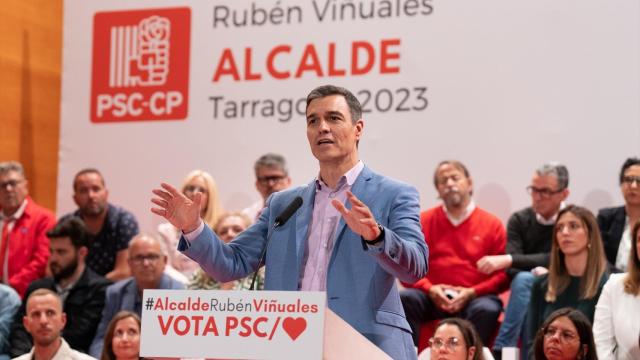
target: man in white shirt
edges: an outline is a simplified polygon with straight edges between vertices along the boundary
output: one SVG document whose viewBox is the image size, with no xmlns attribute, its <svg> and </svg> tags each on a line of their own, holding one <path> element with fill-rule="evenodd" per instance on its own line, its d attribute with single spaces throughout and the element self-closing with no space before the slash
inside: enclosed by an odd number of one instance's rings
<svg viewBox="0 0 640 360">
<path fill-rule="evenodd" d="M 34 345 L 30 352 L 13 359 L 20 360 L 28 360 L 32 359 L 43 360 L 90 360 L 94 358 L 70 348 L 66 341 L 61 336 L 61 332 L 66 323 L 66 315 L 62 310 L 62 303 L 60 297 L 54 292 L 48 289 L 38 289 L 29 295 L 26 307 L 27 309 L 23 321 L 24 326 L 33 338 Z"/>
</svg>

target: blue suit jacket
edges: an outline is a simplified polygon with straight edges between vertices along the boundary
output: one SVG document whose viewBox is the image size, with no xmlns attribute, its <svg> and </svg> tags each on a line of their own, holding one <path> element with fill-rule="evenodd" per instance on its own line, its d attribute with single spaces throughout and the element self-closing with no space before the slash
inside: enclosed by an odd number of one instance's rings
<svg viewBox="0 0 640 360">
<path fill-rule="evenodd" d="M 370 247 L 341 220 L 337 229 L 334 248 L 329 262 L 326 288 L 328 307 L 394 359 L 409 359 L 416 358 L 409 325 L 406 320 L 396 285 L 395 277 L 410 284 L 426 276 L 428 252 L 419 221 L 419 197 L 415 188 L 376 174 L 365 167 L 353 185 L 352 192 L 371 209 L 376 220 L 386 228 L 384 240 L 380 247 Z M 224 244 L 208 227 L 190 244 L 182 237 L 178 249 L 200 264 L 205 271 L 219 281 L 228 281 L 242 278 L 255 271 L 268 234 L 274 231 L 266 253 L 265 290 L 299 290 L 310 222 L 312 217 L 315 193 L 315 180 L 308 185 L 276 193 L 270 197 L 257 222 L 228 244 Z M 272 231 L 274 220 L 297 195 L 303 197 L 303 206 L 282 226 Z"/>
<path fill-rule="evenodd" d="M 96 331 L 96 334 L 90 347 L 89 354 L 96 359 L 100 359 L 102 352 L 104 337 L 110 321 L 119 311 L 126 310 L 136 313 L 141 317 L 141 309 L 142 301 L 141 297 L 138 293 L 138 287 L 134 278 L 130 277 L 119 281 L 107 287 L 106 292 L 106 298 L 101 320 Z M 183 284 L 163 273 L 158 289 L 186 289 Z"/>
</svg>

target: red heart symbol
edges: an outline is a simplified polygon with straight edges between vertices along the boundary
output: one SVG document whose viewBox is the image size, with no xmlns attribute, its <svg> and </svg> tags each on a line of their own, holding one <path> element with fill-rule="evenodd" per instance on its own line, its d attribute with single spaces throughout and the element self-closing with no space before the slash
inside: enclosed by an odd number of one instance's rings
<svg viewBox="0 0 640 360">
<path fill-rule="evenodd" d="M 290 336 L 292 340 L 296 340 L 302 332 L 304 332 L 307 326 L 307 323 L 305 319 L 301 317 L 296 318 L 288 317 L 284 319 L 282 326 L 284 330 Z"/>
</svg>

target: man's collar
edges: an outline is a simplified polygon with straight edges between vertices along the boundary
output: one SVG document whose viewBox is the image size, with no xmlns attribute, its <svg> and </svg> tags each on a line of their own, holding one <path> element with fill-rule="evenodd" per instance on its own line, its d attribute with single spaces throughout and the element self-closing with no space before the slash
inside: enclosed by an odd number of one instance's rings
<svg viewBox="0 0 640 360">
<path fill-rule="evenodd" d="M 360 160 L 357 164 L 345 173 L 340 179 L 337 184 L 336 189 L 338 189 L 346 183 L 349 186 L 353 186 L 356 180 L 364 168 L 364 163 Z M 323 186 L 328 187 L 321 178 L 319 173 L 316 179 L 315 184 L 316 182 L 316 190 L 321 190 Z"/>
<path fill-rule="evenodd" d="M 13 219 L 14 221 L 20 218 L 21 218 L 24 213 L 27 206 L 28 200 L 28 198 L 25 198 L 19 208 L 12 214 L 8 216 L 3 214 L 5 213 L 0 211 L 0 219 L 4 220 L 9 219 Z"/>
<path fill-rule="evenodd" d="M 555 214 L 548 218 L 545 218 L 540 214 L 536 212 L 536 219 L 539 224 L 544 225 L 554 225 L 557 220 L 558 215 L 560 211 L 566 207 L 566 204 L 563 200 L 560 205 L 559 209 Z"/>
<path fill-rule="evenodd" d="M 465 210 L 461 215 L 461 216 L 457 218 L 452 215 L 444 204 L 442 206 L 445 213 L 450 222 L 455 226 L 457 226 L 466 220 L 472 214 L 476 207 L 475 203 L 472 198 L 465 209 Z"/>
</svg>

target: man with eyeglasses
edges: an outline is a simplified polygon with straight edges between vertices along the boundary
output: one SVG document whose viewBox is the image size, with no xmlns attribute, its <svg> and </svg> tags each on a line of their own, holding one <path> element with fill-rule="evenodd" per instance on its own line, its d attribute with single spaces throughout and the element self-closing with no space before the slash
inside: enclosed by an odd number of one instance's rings
<svg viewBox="0 0 640 360">
<path fill-rule="evenodd" d="M 88 250 L 87 246 L 88 236 L 83 222 L 79 218 L 71 217 L 58 223 L 47 235 L 50 241 L 51 255 L 49 259 L 49 267 L 53 276 L 37 280 L 31 283 L 27 289 L 25 297 L 28 298 L 30 294 L 39 289 L 48 289 L 58 294 L 62 302 L 64 311 L 68 316 L 66 325 L 62 334 L 72 348 L 83 352 L 87 352 L 95 334 L 102 310 L 104 306 L 106 289 L 110 282 L 87 267 L 85 261 Z M 33 344 L 32 338 L 24 326 L 22 319 L 26 313 L 26 304 L 23 303 L 15 317 L 11 331 L 10 341 L 11 345 L 11 355 L 15 357 L 29 352 Z"/>
<path fill-rule="evenodd" d="M 265 207 L 268 197 L 275 192 L 281 191 L 290 187 L 291 183 L 291 179 L 289 175 L 285 159 L 282 155 L 273 153 L 268 153 L 261 156 L 254 164 L 254 168 L 256 179 L 255 185 L 262 199 L 241 211 L 246 215 L 254 222 L 260 214 L 261 210 Z"/>
<path fill-rule="evenodd" d="M 55 218 L 52 212 L 36 204 L 28 194 L 28 182 L 25 176 L 23 167 L 18 161 L 0 162 L 0 228 L 2 232 L 0 238 L 0 282 L 13 287 L 22 297 L 31 282 L 44 276 L 49 255 L 49 241 L 45 233 L 55 225 Z"/>
<path fill-rule="evenodd" d="M 507 255 L 487 256 L 480 259 L 477 264 L 480 271 L 487 273 L 505 270 L 511 279 L 511 292 L 503 321 L 493 347 L 494 354 L 500 355 L 503 347 L 517 347 L 519 337 L 533 336 L 535 334 L 523 334 L 525 318 L 531 294 L 531 290 L 535 276 L 545 273 L 548 266 L 554 225 L 556 221 L 558 212 L 565 206 L 564 200 L 569 196 L 569 174 L 565 166 L 555 162 L 548 162 L 536 170 L 531 180 L 531 184 L 526 188 L 531 197 L 531 206 L 512 214 L 507 224 Z M 526 354 L 526 348 L 521 353 Z"/>
<path fill-rule="evenodd" d="M 616 271 L 626 271 L 629 254 L 631 250 L 631 231 L 634 225 L 640 218 L 640 159 L 635 157 L 626 159 L 619 173 L 619 184 L 625 203 L 623 206 L 600 209 L 597 218 L 608 262 L 614 266 Z"/>
<path fill-rule="evenodd" d="M 97 273 L 112 281 L 122 280 L 130 276 L 130 270 L 128 264 L 128 243 L 139 231 L 138 223 L 134 215 L 123 208 L 113 205 L 108 202 L 109 193 L 103 175 L 95 168 L 86 168 L 76 174 L 73 181 L 73 199 L 78 208 L 74 213 L 65 215 L 63 219 L 73 216 L 80 217 L 84 222 L 91 237 L 89 244 L 89 251 L 86 262 L 88 267 Z"/>
<path fill-rule="evenodd" d="M 134 237 L 129 244 L 129 255 L 128 262 L 132 273 L 132 277 L 118 282 L 108 287 L 106 291 L 106 301 L 101 320 L 90 348 L 89 354 L 99 359 L 102 352 L 104 338 L 109 322 L 119 311 L 126 310 L 134 312 L 141 316 L 142 306 L 142 294 L 144 289 L 185 289 L 184 284 L 164 273 L 165 266 L 167 262 L 167 256 L 163 253 L 160 241 L 156 238 L 149 235 L 141 234 Z"/>
</svg>

